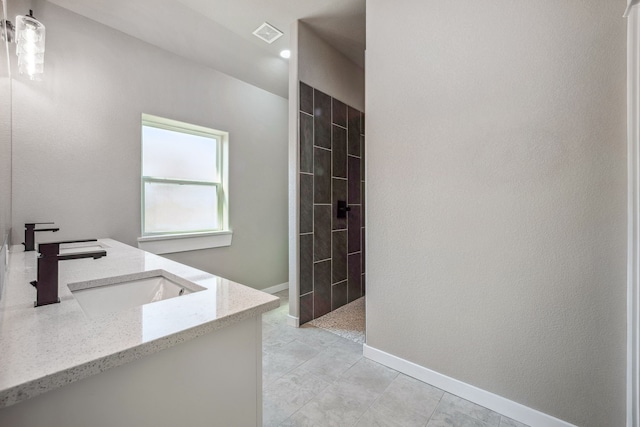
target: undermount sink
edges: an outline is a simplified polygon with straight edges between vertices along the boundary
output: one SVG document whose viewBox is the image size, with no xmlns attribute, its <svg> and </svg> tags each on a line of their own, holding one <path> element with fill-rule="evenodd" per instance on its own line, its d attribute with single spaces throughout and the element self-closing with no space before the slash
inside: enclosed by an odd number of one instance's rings
<svg viewBox="0 0 640 427">
<path fill-rule="evenodd" d="M 162 270 L 154 270 L 140 274 L 112 277 L 93 281 L 68 284 L 69 288 L 85 313 L 90 317 L 97 317 L 135 307 L 181 296 L 204 290 L 205 288 L 194 283 Z"/>
<path fill-rule="evenodd" d="M 67 254 L 105 250 L 110 247 L 102 242 L 81 242 L 79 243 L 69 243 L 61 245 L 59 253 L 62 255 Z"/>
</svg>

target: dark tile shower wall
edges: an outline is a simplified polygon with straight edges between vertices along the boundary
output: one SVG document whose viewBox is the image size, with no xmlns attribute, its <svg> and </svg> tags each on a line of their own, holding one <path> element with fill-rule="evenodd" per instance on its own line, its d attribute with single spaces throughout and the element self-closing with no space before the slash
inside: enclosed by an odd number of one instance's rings
<svg viewBox="0 0 640 427">
<path fill-rule="evenodd" d="M 365 145 L 363 113 L 326 94 L 300 82 L 299 140 L 300 150 L 299 174 L 300 178 L 300 234 L 299 238 L 300 258 L 300 324 L 304 324 L 363 296 L 365 292 L 364 237 L 364 153 Z M 337 200 L 346 200 L 351 209 L 345 219 L 337 219 Z"/>
</svg>

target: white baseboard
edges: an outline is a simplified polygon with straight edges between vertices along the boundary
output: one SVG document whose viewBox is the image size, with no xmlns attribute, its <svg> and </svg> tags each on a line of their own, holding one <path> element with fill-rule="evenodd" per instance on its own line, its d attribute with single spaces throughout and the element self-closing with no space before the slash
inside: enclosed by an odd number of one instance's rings
<svg viewBox="0 0 640 427">
<path fill-rule="evenodd" d="M 291 315 L 288 315 L 287 320 L 287 324 L 290 326 L 298 328 L 300 326 L 299 322 L 299 318 Z"/>
<path fill-rule="evenodd" d="M 439 373 L 406 360 L 369 346 L 365 344 L 363 348 L 363 353 L 365 357 L 450 393 L 492 410 L 512 419 L 534 427 L 542 426 L 547 427 L 577 427 L 571 424 L 518 403 Z"/>
<path fill-rule="evenodd" d="M 289 283 L 287 282 L 277 285 L 261 290 L 261 291 L 266 293 L 273 294 L 289 289 Z M 287 317 L 287 325 L 295 327 L 299 327 L 299 318 L 288 314 Z"/>
<path fill-rule="evenodd" d="M 266 293 L 273 294 L 286 290 L 290 287 L 288 282 L 280 284 L 268 288 L 262 289 L 261 290 L 261 291 Z"/>
</svg>

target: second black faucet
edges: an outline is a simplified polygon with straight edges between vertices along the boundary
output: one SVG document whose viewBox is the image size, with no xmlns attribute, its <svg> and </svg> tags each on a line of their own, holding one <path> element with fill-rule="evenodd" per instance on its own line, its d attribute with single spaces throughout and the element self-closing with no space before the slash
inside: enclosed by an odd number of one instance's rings
<svg viewBox="0 0 640 427">
<path fill-rule="evenodd" d="M 55 224 L 52 222 L 43 222 L 39 223 L 25 223 L 25 235 L 24 240 L 25 252 L 30 251 L 35 251 L 35 232 L 49 231 L 54 232 L 59 231 L 59 228 L 51 228 L 35 229 L 35 225 L 50 225 Z"/>
</svg>

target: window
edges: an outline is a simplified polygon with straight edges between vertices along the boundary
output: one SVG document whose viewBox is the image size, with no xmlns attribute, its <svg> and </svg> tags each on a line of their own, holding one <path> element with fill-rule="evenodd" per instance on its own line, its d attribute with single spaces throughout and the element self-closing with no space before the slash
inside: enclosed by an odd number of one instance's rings
<svg viewBox="0 0 640 427">
<path fill-rule="evenodd" d="M 157 253 L 165 253 L 204 248 L 200 247 L 193 248 L 181 241 L 178 245 L 183 249 L 175 250 L 169 248 L 152 250 L 149 246 L 158 247 L 157 242 L 188 238 L 197 238 L 201 246 L 204 242 L 203 237 L 219 234 L 229 234 L 227 201 L 228 197 L 227 175 L 228 141 L 228 133 L 185 123 L 143 114 L 142 121 L 142 236 L 139 240 L 139 247 Z M 223 246 L 220 244 L 205 244 L 205 247 Z"/>
</svg>

